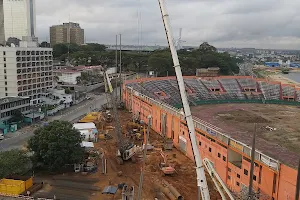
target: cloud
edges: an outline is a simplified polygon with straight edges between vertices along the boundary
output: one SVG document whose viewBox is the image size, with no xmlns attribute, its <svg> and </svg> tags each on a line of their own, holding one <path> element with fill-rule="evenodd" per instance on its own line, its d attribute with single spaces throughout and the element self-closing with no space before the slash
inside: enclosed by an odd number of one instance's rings
<svg viewBox="0 0 300 200">
<path fill-rule="evenodd" d="M 186 45 L 199 46 L 204 40 L 218 47 L 245 47 L 268 48 L 291 49 L 300 49 L 300 18 L 297 13 L 300 6 L 300 1 L 290 0 L 190 0 L 166 0 L 167 8 L 170 16 L 174 37 L 178 38 L 179 29 L 183 27 L 182 37 Z M 36 0 L 37 20 L 37 29 L 40 40 L 49 40 L 49 26 L 56 24 L 71 21 L 80 23 L 81 27 L 85 29 L 86 39 L 87 42 L 97 42 L 107 44 L 113 44 L 115 41 L 115 34 L 123 33 L 123 42 L 127 44 L 138 44 L 138 30 L 141 29 L 142 43 L 152 45 L 156 44 L 163 45 L 167 44 L 159 8 L 157 0 L 54 0 Z M 138 26 L 138 12 L 141 15 L 140 26 Z"/>
</svg>

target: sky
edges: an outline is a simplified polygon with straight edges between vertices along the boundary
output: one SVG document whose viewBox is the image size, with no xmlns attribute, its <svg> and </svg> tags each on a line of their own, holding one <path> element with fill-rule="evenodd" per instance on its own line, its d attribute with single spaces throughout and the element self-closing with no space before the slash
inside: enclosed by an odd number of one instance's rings
<svg viewBox="0 0 300 200">
<path fill-rule="evenodd" d="M 172 31 L 176 40 L 179 36 L 179 29 L 182 28 L 182 35 L 183 45 L 198 46 L 203 42 L 207 42 L 212 45 L 219 48 L 226 47 L 233 47 L 240 48 L 245 47 L 279 49 L 300 49 L 300 1 L 296 0 L 166 0 L 167 9 L 170 16 Z M 122 34 L 122 40 L 124 44 L 129 44 L 138 45 L 140 36 L 140 44 L 149 45 L 166 45 L 167 43 L 160 11 L 157 0 L 36 0 L 37 22 L 37 32 L 40 41 L 49 40 L 49 27 L 58 24 L 69 21 L 78 22 L 85 31 L 86 42 L 95 42 L 103 44 L 115 44 L 115 34 Z"/>
</svg>

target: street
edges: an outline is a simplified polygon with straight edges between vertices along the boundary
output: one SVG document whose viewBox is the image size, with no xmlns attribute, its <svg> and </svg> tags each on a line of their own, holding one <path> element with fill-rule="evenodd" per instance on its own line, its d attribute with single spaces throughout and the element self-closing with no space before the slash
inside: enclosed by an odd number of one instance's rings
<svg viewBox="0 0 300 200">
<path fill-rule="evenodd" d="M 102 95 L 93 95 L 93 97 L 91 100 L 87 100 L 77 105 L 75 105 L 63 111 L 56 114 L 56 116 L 48 116 L 47 118 L 47 122 L 50 122 L 56 120 L 62 120 L 71 122 L 71 123 L 78 120 L 81 116 L 86 114 L 86 113 L 90 112 L 94 109 L 98 109 L 107 102 L 106 95 L 104 94 L 100 94 Z M 1 141 L 0 142 L 0 151 L 5 151 L 17 148 L 22 148 L 26 143 L 29 138 L 33 136 L 33 133 L 35 129 L 34 124 L 33 125 L 26 127 L 23 128 L 19 130 L 14 133 L 11 133 L 7 134 L 5 139 Z"/>
</svg>

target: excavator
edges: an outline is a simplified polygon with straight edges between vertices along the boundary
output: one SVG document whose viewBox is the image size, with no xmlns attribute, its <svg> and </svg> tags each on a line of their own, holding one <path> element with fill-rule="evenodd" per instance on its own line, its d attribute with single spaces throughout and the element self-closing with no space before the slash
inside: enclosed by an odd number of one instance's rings
<svg viewBox="0 0 300 200">
<path fill-rule="evenodd" d="M 116 151 L 118 165 L 119 163 L 121 166 L 124 162 L 131 159 L 134 162 L 136 162 L 135 157 L 135 155 L 137 151 L 137 146 L 125 138 L 124 138 L 122 134 L 122 130 L 119 118 L 118 111 L 116 103 L 116 100 L 114 96 L 114 91 L 109 77 L 107 73 L 105 71 L 105 77 L 104 75 L 105 80 L 105 84 L 107 84 L 107 92 L 110 96 L 110 100 L 112 105 L 113 112 L 113 116 L 115 120 L 115 125 L 117 144 L 117 153 Z"/>
</svg>

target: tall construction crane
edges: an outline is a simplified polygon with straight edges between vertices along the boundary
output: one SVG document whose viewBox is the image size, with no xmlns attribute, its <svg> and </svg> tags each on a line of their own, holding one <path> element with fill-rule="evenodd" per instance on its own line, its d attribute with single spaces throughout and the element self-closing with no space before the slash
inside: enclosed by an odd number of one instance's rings
<svg viewBox="0 0 300 200">
<path fill-rule="evenodd" d="M 178 84 L 183 105 L 185 117 L 187 124 L 189 132 L 191 142 L 196 165 L 197 181 L 200 192 L 203 200 L 209 200 L 210 198 L 209 192 L 206 179 L 203 165 L 199 150 L 198 149 L 196 138 L 194 125 L 189 104 L 186 93 L 185 88 L 184 82 L 180 65 L 176 49 L 173 40 L 174 42 L 170 24 L 169 16 L 166 10 L 165 4 L 165 0 L 158 0 L 162 16 L 162 18 L 169 46 L 171 52 L 175 70 L 176 75 Z"/>
<path fill-rule="evenodd" d="M 114 97 L 114 91 L 109 77 L 107 73 L 105 71 L 104 76 L 105 80 L 105 84 L 107 84 L 106 89 L 107 89 L 109 94 L 110 94 L 112 107 L 113 111 L 113 115 L 115 120 L 115 127 L 117 143 L 117 161 L 119 164 L 123 164 L 123 160 L 124 161 L 131 159 L 135 163 L 134 156 L 135 155 L 137 150 L 137 146 L 132 143 L 128 140 L 125 139 L 122 135 L 122 130 L 121 126 L 117 109 L 116 100 Z"/>
</svg>

